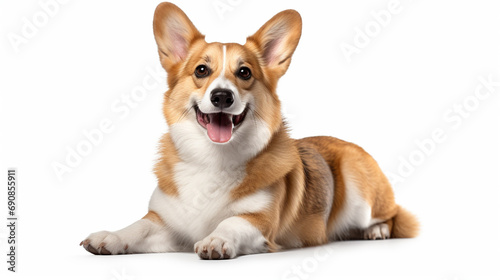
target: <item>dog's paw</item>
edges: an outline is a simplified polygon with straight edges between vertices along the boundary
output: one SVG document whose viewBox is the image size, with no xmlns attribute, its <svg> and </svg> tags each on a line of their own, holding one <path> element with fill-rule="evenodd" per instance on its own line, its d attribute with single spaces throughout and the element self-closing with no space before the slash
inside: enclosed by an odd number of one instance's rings
<svg viewBox="0 0 500 280">
<path fill-rule="evenodd" d="M 230 259 L 236 257 L 237 253 L 234 244 L 230 241 L 226 239 L 214 236 L 208 236 L 194 245 L 194 249 L 195 251 L 201 259 L 208 259 L 212 260 L 223 259 Z"/>
<path fill-rule="evenodd" d="M 98 255 L 114 255 L 127 253 L 128 245 L 122 241 L 118 235 L 114 233 L 106 231 L 100 231 L 102 232 L 97 232 L 90 235 L 83 241 L 80 244 L 84 249 L 93 254 Z"/>
<path fill-rule="evenodd" d="M 390 238 L 390 233 L 388 225 L 385 223 L 381 223 L 372 226 L 365 230 L 364 235 L 364 239 L 367 240 L 388 239 Z"/>
</svg>

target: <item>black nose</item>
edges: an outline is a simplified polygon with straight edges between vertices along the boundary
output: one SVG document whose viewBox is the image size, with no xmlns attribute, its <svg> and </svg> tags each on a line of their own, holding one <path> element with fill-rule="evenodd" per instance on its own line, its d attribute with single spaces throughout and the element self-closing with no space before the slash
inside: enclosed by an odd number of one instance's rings
<svg viewBox="0 0 500 280">
<path fill-rule="evenodd" d="M 217 107 L 221 109 L 230 107 L 234 102 L 234 95 L 232 91 L 228 89 L 225 89 L 217 88 L 213 90 L 212 90 L 210 99 L 212 104 L 216 107 Z"/>
</svg>

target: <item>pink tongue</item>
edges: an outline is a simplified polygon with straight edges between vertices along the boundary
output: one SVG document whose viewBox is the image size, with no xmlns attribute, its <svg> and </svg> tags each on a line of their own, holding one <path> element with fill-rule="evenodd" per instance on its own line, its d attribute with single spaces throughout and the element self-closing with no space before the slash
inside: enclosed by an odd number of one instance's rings
<svg viewBox="0 0 500 280">
<path fill-rule="evenodd" d="M 232 135 L 232 122 L 228 115 L 220 113 L 215 114 L 210 114 L 210 121 L 206 126 L 209 138 L 214 142 L 220 143 L 224 143 L 230 140 Z"/>
</svg>

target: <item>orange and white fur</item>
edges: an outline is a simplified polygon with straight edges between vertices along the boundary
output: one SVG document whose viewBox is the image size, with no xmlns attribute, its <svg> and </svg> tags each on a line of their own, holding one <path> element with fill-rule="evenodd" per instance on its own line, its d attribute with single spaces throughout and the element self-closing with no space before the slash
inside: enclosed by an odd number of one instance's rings
<svg viewBox="0 0 500 280">
<path fill-rule="evenodd" d="M 354 144 L 330 137 L 313 137 L 296 140 L 290 138 L 282 118 L 280 104 L 276 90 L 278 79 L 286 72 L 301 35 L 301 17 L 295 10 L 286 10 L 273 17 L 242 45 L 234 43 L 208 43 L 184 13 L 175 4 L 163 3 L 157 7 L 154 17 L 154 32 L 162 65 L 168 73 L 168 90 L 165 94 L 163 111 L 170 130 L 160 141 L 160 158 L 155 168 L 158 185 L 151 198 L 148 212 L 142 219 L 123 229 L 114 232 L 104 231 L 91 234 L 81 244 L 88 251 L 95 254 L 112 254 L 187 251 L 194 250 L 202 259 L 224 259 L 246 254 L 269 252 L 290 248 L 319 245 L 335 240 L 354 239 L 380 239 L 414 237 L 418 231 L 418 224 L 414 216 L 396 204 L 391 186 L 374 159 L 361 148 Z"/>
</svg>

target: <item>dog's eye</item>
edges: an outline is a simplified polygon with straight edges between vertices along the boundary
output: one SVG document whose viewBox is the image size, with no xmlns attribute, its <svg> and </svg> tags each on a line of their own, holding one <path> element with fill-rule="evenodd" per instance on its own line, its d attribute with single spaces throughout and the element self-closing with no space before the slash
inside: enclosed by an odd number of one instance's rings
<svg viewBox="0 0 500 280">
<path fill-rule="evenodd" d="M 237 75 L 238 77 L 244 80 L 246 80 L 250 79 L 252 75 L 250 69 L 247 67 L 242 67 L 238 70 Z"/>
<path fill-rule="evenodd" d="M 210 73 L 210 72 L 209 68 L 205 65 L 200 65 L 196 67 L 195 72 L 195 76 L 198 78 L 202 78 L 207 77 Z"/>
</svg>

